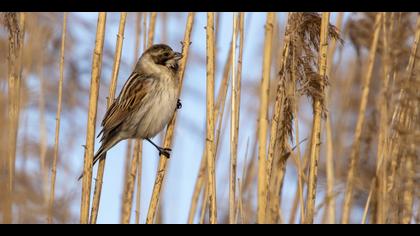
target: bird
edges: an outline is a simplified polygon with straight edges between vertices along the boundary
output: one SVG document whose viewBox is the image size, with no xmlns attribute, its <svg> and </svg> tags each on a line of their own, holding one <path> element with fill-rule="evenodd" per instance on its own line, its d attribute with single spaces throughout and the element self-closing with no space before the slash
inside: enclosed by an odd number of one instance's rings
<svg viewBox="0 0 420 236">
<path fill-rule="evenodd" d="M 96 138 L 100 138 L 101 145 L 94 156 L 92 167 L 96 162 L 105 157 L 106 152 L 122 140 L 131 139 L 142 139 L 148 141 L 159 151 L 159 155 L 163 155 L 169 159 L 171 149 L 160 147 L 151 140 L 157 134 L 164 129 L 176 111 L 182 107 L 182 103 L 178 97 L 178 80 L 179 61 L 183 57 L 181 53 L 175 51 L 169 46 L 165 44 L 154 44 L 145 51 L 138 60 L 133 71 L 123 86 L 118 96 L 112 103 L 107 110 L 101 123 L 102 129 Z M 83 172 L 78 179 L 79 181 L 83 176 Z"/>
</svg>

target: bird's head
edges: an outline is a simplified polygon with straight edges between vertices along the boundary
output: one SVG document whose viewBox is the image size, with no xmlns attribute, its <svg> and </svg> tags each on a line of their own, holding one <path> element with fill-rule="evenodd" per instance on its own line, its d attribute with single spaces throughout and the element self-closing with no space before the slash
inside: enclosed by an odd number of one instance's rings
<svg viewBox="0 0 420 236">
<path fill-rule="evenodd" d="M 142 57 L 142 58 L 150 60 L 152 60 L 154 64 L 164 66 L 174 71 L 178 71 L 178 63 L 181 58 L 182 58 L 182 54 L 178 52 L 173 51 L 172 48 L 165 44 L 155 44 L 147 49 L 144 53 Z"/>
</svg>

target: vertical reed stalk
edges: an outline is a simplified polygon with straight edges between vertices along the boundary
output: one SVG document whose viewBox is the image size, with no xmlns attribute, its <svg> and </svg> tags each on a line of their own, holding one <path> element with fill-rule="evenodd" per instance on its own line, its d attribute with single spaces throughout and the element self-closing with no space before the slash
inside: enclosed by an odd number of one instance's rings
<svg viewBox="0 0 420 236">
<path fill-rule="evenodd" d="M 363 82 L 361 99 L 359 109 L 359 113 L 357 121 L 353 144 L 350 157 L 350 164 L 347 177 L 347 184 L 344 199 L 342 214 L 342 219 L 341 223 L 345 224 L 349 223 L 350 213 L 351 209 L 354 180 L 356 173 L 359 156 L 361 137 L 367 103 L 369 92 L 369 87 L 372 76 L 374 63 L 378 44 L 379 34 L 381 27 L 381 18 L 382 14 L 377 13 L 375 20 L 375 28 L 373 40 L 370 49 L 368 63 L 368 67 L 366 75 Z"/>
<path fill-rule="evenodd" d="M 158 204 L 162 185 L 166 171 L 167 162 L 167 158 L 161 155 L 154 185 L 151 199 L 146 220 L 146 224 L 150 224 L 154 222 L 156 211 Z M 189 48 L 191 41 L 190 41 L 192 29 L 194 21 L 194 17 L 195 13 L 190 12 L 188 15 L 184 37 L 182 52 L 183 57 L 180 62 L 179 69 L 179 73 L 178 96 L 181 93 L 186 64 L 188 56 Z M 175 126 L 176 118 L 176 113 L 175 113 L 167 127 L 167 129 L 164 140 L 164 147 L 171 147 L 173 140 L 173 135 Z"/>
<path fill-rule="evenodd" d="M 332 134 L 331 119 L 330 114 L 328 111 L 330 96 L 330 87 L 326 87 L 326 100 L 327 114 L 325 122 L 326 134 L 326 168 L 327 186 L 325 199 L 326 203 L 327 221 L 330 225 L 335 223 L 335 209 L 336 207 L 334 195 L 334 169 L 333 146 L 333 139 Z M 332 73 L 331 73 L 337 41 L 332 39 L 330 50 L 329 48 L 328 57 L 327 74 L 328 78 L 332 78 Z M 339 12 L 337 17 L 336 26 L 340 31 L 343 19 L 344 12 Z"/>
<path fill-rule="evenodd" d="M 209 204 L 208 199 L 209 190 L 208 179 L 205 179 L 204 192 L 203 191 L 202 202 L 201 211 L 200 215 L 199 224 L 204 224 L 206 210 Z"/>
<path fill-rule="evenodd" d="M 41 52 L 38 57 L 37 65 L 38 67 L 38 78 L 40 86 L 39 89 L 39 98 L 38 102 L 39 114 L 39 164 L 40 170 L 39 168 L 41 178 L 42 198 L 42 204 L 46 205 L 48 197 L 48 190 L 47 186 L 48 180 L 48 172 L 46 166 L 47 138 L 47 134 L 45 118 L 45 84 L 44 71 L 45 53 Z M 45 38 L 41 36 L 40 39 L 41 42 L 45 40 Z"/>
<path fill-rule="evenodd" d="M 232 53 L 231 60 L 232 66 L 232 84 L 231 91 L 232 95 L 231 104 L 231 116 L 230 139 L 231 144 L 230 175 L 229 205 L 229 223 L 231 224 L 235 223 L 235 205 L 236 181 L 237 150 L 238 142 L 239 123 L 240 91 L 240 75 L 237 75 L 235 71 L 236 47 L 236 32 L 238 27 L 237 22 L 239 17 L 240 26 L 241 40 L 243 40 L 243 13 L 240 13 L 240 16 L 233 14 L 233 24 L 232 47 Z M 238 72 L 242 71 L 238 67 Z"/>
<path fill-rule="evenodd" d="M 386 195 L 386 173 L 387 161 L 384 154 L 384 150 L 386 150 L 386 138 L 388 135 L 387 129 L 388 123 L 389 100 L 388 96 L 389 92 L 389 83 L 391 72 L 392 65 L 391 62 L 389 44 L 389 31 L 387 27 L 387 17 L 385 12 L 382 13 L 382 19 L 383 50 L 382 61 L 383 59 L 384 78 L 383 80 L 378 108 L 380 113 L 379 127 L 378 138 L 377 153 L 376 168 L 376 174 L 377 182 L 376 180 L 377 190 L 375 191 L 376 195 L 376 224 L 385 224 Z"/>
<path fill-rule="evenodd" d="M 104 42 L 106 18 L 106 13 L 100 12 L 98 15 L 98 19 L 96 37 L 95 47 L 93 55 L 91 82 L 89 100 L 89 108 L 87 126 L 87 131 L 84 161 L 84 167 L 82 191 L 80 222 L 82 224 L 87 224 L 89 219 L 89 211 L 91 187 L 92 171 L 92 164 L 94 152 L 95 131 L 95 127 L 97 111 L 97 105 L 99 90 L 102 61 L 102 54 Z"/>
<path fill-rule="evenodd" d="M 245 223 L 245 219 L 243 208 L 242 193 L 242 184 L 240 179 L 238 177 L 238 201 L 236 213 L 235 223 L 239 223 L 239 217 L 241 220 L 241 224 L 243 224 Z"/>
<path fill-rule="evenodd" d="M 267 15 L 265 27 L 264 51 L 263 58 L 263 65 L 261 85 L 260 92 L 260 107 L 258 125 L 258 138 L 259 142 L 258 151 L 258 196 L 257 219 L 257 223 L 261 224 L 265 222 L 265 214 L 267 203 L 266 185 L 267 181 L 266 172 L 266 160 L 268 120 L 267 118 L 268 112 L 268 105 L 269 87 L 271 67 L 272 55 L 272 49 L 273 27 L 274 23 L 275 13 L 269 12 Z"/>
<path fill-rule="evenodd" d="M 202 156 L 198 173 L 194 187 L 193 195 L 192 195 L 188 218 L 188 224 L 192 224 L 193 222 L 197 207 L 200 194 L 202 191 L 204 184 L 206 176 L 206 170 L 207 164 L 206 166 L 207 160 L 205 151 L 204 149 Z"/>
<path fill-rule="evenodd" d="M 404 168 L 405 176 L 404 181 L 403 204 L 403 208 L 402 217 L 400 217 L 400 223 L 405 224 L 410 224 L 413 215 L 414 197 L 416 182 L 415 184 L 416 168 L 416 161 L 417 157 L 415 153 L 415 144 L 411 144 L 408 151 L 405 162 Z"/>
<path fill-rule="evenodd" d="M 149 30 L 147 44 L 148 48 L 149 47 L 153 44 L 154 40 L 156 20 L 157 16 L 157 12 L 152 12 L 150 13 Z"/>
<path fill-rule="evenodd" d="M 400 222 L 403 224 L 409 224 L 413 216 L 413 212 L 415 188 L 416 184 L 415 182 L 416 176 L 416 165 L 418 165 L 417 157 L 416 152 L 416 146 L 415 141 L 410 141 L 410 143 L 405 154 L 405 165 L 403 166 L 405 174 L 404 179 L 403 206 L 403 212 Z M 407 79 L 416 82 L 420 82 L 418 76 L 413 76 L 416 64 L 418 46 L 420 39 L 420 16 L 417 16 L 416 31 L 414 40 L 412 48 L 410 54 L 409 64 L 407 65 L 406 72 Z M 418 118 L 415 117 L 416 109 L 418 109 L 418 101 L 409 101 L 408 103 L 409 109 L 408 113 L 410 121 L 408 122 L 406 130 L 412 130 L 420 126 L 414 124 L 414 122 L 418 122 Z M 417 88 L 417 95 L 419 90 Z M 411 100 L 413 98 L 407 98 Z"/>
<path fill-rule="evenodd" d="M 299 205 L 300 200 L 299 193 L 299 188 L 297 188 L 294 195 L 291 211 L 288 224 L 294 224 L 296 219 L 297 212 Z M 300 205 L 302 209 L 304 206 L 304 205 Z"/>
<path fill-rule="evenodd" d="M 366 203 L 364 209 L 361 224 L 366 224 L 366 222 L 368 211 L 370 204 L 373 193 L 375 188 L 375 184 L 377 179 L 375 179 L 377 178 L 373 179 L 371 184 L 370 189 Z"/>
<path fill-rule="evenodd" d="M 123 176 L 124 176 L 123 182 L 123 186 L 122 191 L 124 195 L 124 193 L 128 181 L 130 170 L 130 165 L 132 158 L 132 157 L 134 154 L 134 149 L 137 148 L 135 143 L 134 140 L 130 139 L 128 139 L 126 148 L 124 164 Z M 134 144 L 134 148 L 133 149 L 133 144 Z"/>
<path fill-rule="evenodd" d="M 138 164 L 137 177 L 137 183 L 136 202 L 135 220 L 135 224 L 139 224 L 140 220 L 140 209 L 141 203 L 140 199 L 141 195 L 141 185 L 142 167 L 142 155 L 141 157 L 142 152 L 142 146 L 141 144 L 137 146 L 141 149 L 137 151 L 137 160 Z"/>
<path fill-rule="evenodd" d="M 281 81 L 279 81 L 277 88 L 275 104 L 274 103 L 273 117 L 271 122 L 270 135 L 269 146 L 268 151 L 268 155 L 266 175 L 267 182 L 266 185 L 266 192 L 269 198 L 268 200 L 269 204 L 267 208 L 269 211 L 269 223 L 274 223 L 275 219 L 274 219 L 277 212 L 274 206 L 277 202 L 276 197 L 270 195 L 270 186 L 274 186 L 275 179 L 273 176 L 273 163 L 275 148 L 277 143 L 278 129 L 281 116 L 281 106 L 283 103 L 284 98 L 283 93 L 284 88 L 283 87 Z M 284 49 L 287 56 L 288 46 L 287 42 Z M 273 194 L 277 195 L 278 192 L 271 190 Z M 285 58 L 283 62 L 287 61 Z M 276 212 L 271 212 L 272 210 L 276 211 Z"/>
<path fill-rule="evenodd" d="M 8 66 L 8 111 L 7 132 L 8 136 L 7 161 L 6 165 L 8 178 L 6 186 L 6 207 L 3 218 L 4 223 L 13 223 L 13 218 L 12 206 L 13 204 L 13 191 L 15 168 L 16 154 L 17 138 L 19 126 L 20 100 L 20 89 L 22 70 L 22 57 L 25 26 L 25 13 L 6 13 L 5 18 L 7 27 L 9 31 Z"/>
<path fill-rule="evenodd" d="M 142 167 L 142 144 L 140 141 L 140 145 L 136 145 L 139 149 L 137 153 L 138 157 L 138 165 L 137 178 L 136 203 L 135 220 L 135 224 L 139 224 L 140 222 L 140 209 L 141 203 L 140 199 L 141 193 L 141 187 Z M 139 57 L 140 40 L 140 36 L 141 14 L 137 12 L 136 17 L 136 34 L 134 60 L 134 67 Z M 146 33 L 146 31 L 144 28 L 144 32 Z M 146 50 L 145 47 L 144 50 Z"/>
<path fill-rule="evenodd" d="M 293 104 L 294 106 L 293 111 L 294 115 L 295 131 L 295 140 L 297 151 L 295 159 L 296 164 L 298 173 L 297 179 L 298 189 L 297 187 L 298 193 L 297 191 L 299 202 L 298 201 L 298 205 L 302 206 L 300 208 L 300 216 L 301 222 L 303 221 L 305 216 L 304 201 L 303 191 L 304 185 L 303 181 L 304 181 L 303 177 L 305 176 L 304 171 L 302 167 L 303 163 L 302 164 L 301 151 L 299 137 L 299 126 L 298 105 L 297 107 L 298 101 L 298 96 L 295 89 L 293 89 L 294 94 L 293 96 L 296 100 Z"/>
<path fill-rule="evenodd" d="M 312 224 L 314 219 L 315 204 L 317 181 L 317 173 L 320 147 L 321 127 L 322 105 L 320 99 L 316 96 L 313 103 L 313 113 L 314 113 L 310 147 L 310 152 L 309 159 L 310 157 L 309 175 L 307 193 L 306 209 L 304 223 L 308 224 Z M 321 89 L 325 88 L 324 87 L 324 78 L 326 75 L 327 60 L 328 42 L 328 34 L 329 20 L 330 12 L 323 12 L 322 17 L 320 34 L 319 70 Z M 324 91 L 320 91 L 322 95 L 320 96 L 324 96 Z"/>
<path fill-rule="evenodd" d="M 134 149 L 134 153 L 130 166 L 130 173 L 128 174 L 127 183 L 126 183 L 124 192 L 123 197 L 123 201 L 121 219 L 121 223 L 124 224 L 129 224 L 131 216 L 132 203 L 133 201 L 134 186 L 137 174 L 138 157 L 140 156 L 138 154 L 139 152 L 137 144 Z"/>
<path fill-rule="evenodd" d="M 62 101 L 62 94 L 64 75 L 64 66 L 65 44 L 66 35 L 67 21 L 67 12 L 64 12 L 63 16 L 62 31 L 61 44 L 60 57 L 59 64 L 60 62 L 59 68 L 60 74 L 58 92 L 58 101 L 56 115 L 55 135 L 54 152 L 51 174 L 49 202 L 49 212 L 47 220 L 47 224 L 51 224 L 53 219 L 54 202 L 55 194 L 55 186 L 57 171 L 57 163 L 59 150 L 58 148 L 59 143 L 60 123 L 61 119 Z"/>
<path fill-rule="evenodd" d="M 215 60 L 214 55 L 215 51 L 214 26 L 214 12 L 208 12 L 207 15 L 206 38 L 206 59 L 207 63 L 206 82 L 206 146 L 207 166 L 208 170 L 209 214 L 209 219 L 211 224 L 217 224 L 217 213 L 216 190 L 215 162 L 214 130 L 214 76 Z"/>
</svg>

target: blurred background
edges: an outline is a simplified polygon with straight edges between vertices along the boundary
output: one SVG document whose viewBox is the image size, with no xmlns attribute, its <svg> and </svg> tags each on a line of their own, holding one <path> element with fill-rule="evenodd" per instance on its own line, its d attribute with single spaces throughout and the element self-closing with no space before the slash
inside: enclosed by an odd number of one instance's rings
<svg viewBox="0 0 420 236">
<path fill-rule="evenodd" d="M 367 223 L 376 223 L 381 202 L 374 179 L 377 174 L 377 155 L 388 152 L 378 147 L 378 142 L 398 132 L 401 149 L 411 150 L 409 154 L 390 155 L 384 178 L 388 180 L 385 219 L 385 223 L 399 223 L 409 215 L 407 223 L 420 223 L 419 184 L 419 141 L 418 108 L 409 118 L 415 124 L 407 130 L 392 127 L 393 116 L 403 100 L 415 105 L 420 101 L 418 73 L 419 65 L 414 60 L 413 79 L 406 79 L 406 70 L 415 38 L 418 13 L 331 13 L 330 23 L 335 26 L 341 39 L 330 59 L 329 89 L 327 95 L 326 110 L 331 123 L 333 168 L 334 182 L 332 187 L 333 195 L 327 197 L 326 127 L 322 125 L 315 218 L 315 223 L 340 223 L 351 153 L 362 94 L 362 86 L 368 72 L 369 60 L 377 15 L 383 14 L 373 67 L 360 141 L 359 159 L 356 166 L 351 212 L 349 222 L 360 223 L 366 210 Z M 54 156 L 55 128 L 59 80 L 59 68 L 63 13 L 32 13 L 25 13 L 24 37 L 22 55 L 19 111 L 12 204 L 13 223 L 47 223 L 51 170 Z M 62 107 L 53 223 L 79 223 L 82 183 L 76 180 L 83 168 L 89 101 L 92 61 L 98 13 L 84 13 L 70 12 L 67 16 Z M 156 219 L 156 223 L 187 223 L 206 139 L 206 13 L 195 13 L 191 42 L 181 95 L 182 109 L 178 110 L 171 156 L 163 185 Z M 238 223 L 255 223 L 257 210 L 258 140 L 257 132 L 265 29 L 267 13 L 246 12 L 244 16 L 244 34 L 237 173 Z M 287 162 L 284 183 L 278 196 L 279 208 L 277 223 L 298 223 L 302 222 L 298 186 L 298 159 L 307 167 L 307 149 L 311 133 L 313 112 L 311 99 L 303 92 L 295 97 L 296 111 L 292 124 L 293 136 L 287 141 L 292 149 L 297 143 L 296 137 L 303 141 L 298 149 L 293 149 Z M 125 177 L 135 142 L 122 141 L 108 152 L 100 205 L 97 223 L 120 223 L 121 219 Z M 220 138 L 216 153 L 216 176 L 218 223 L 227 223 L 229 211 L 230 107 L 231 91 L 228 87 L 220 131 Z M 117 88 L 117 95 L 144 49 L 146 36 L 150 29 L 151 12 L 130 12 L 127 16 Z M 96 123 L 96 135 L 106 110 L 106 100 L 111 79 L 120 13 L 107 13 Z M 216 58 L 215 71 L 215 98 L 220 94 L 223 79 L 231 77 L 228 66 L 233 29 L 233 14 L 229 12 L 215 13 Z M 146 141 L 143 145 L 140 196 L 136 198 L 139 184 L 135 184 L 131 221 L 135 223 L 136 207 L 139 201 L 139 223 L 145 222 L 159 161 L 158 152 Z M 181 52 L 188 12 L 156 12 L 153 43 L 166 43 L 176 51 Z M 288 13 L 275 13 L 273 37 L 268 116 L 271 124 L 283 50 Z M 9 34 L 11 27 L 7 22 L 5 13 L 1 13 L 0 48 L 0 130 L 8 130 L 8 96 Z M 6 188 L 7 151 L 10 146 L 7 132 L 0 132 L 1 189 Z M 193 223 L 208 222 L 208 215 L 203 213 L 202 193 L 198 199 L 196 212 L 191 219 Z M 161 145 L 165 130 L 152 139 Z M 0 219 L 5 220 L 6 204 L 1 204 Z M 5 191 L 0 192 L 0 202 L 7 202 Z M 384 85 L 385 78 L 389 75 L 389 84 Z M 95 151 L 99 146 L 99 140 L 95 140 Z M 401 98 L 402 89 L 408 95 Z"/>
</svg>

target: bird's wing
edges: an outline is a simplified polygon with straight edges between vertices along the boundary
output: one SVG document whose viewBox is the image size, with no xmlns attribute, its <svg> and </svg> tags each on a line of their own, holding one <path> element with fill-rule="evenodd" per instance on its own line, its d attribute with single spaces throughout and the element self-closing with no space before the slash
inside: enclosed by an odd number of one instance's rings
<svg viewBox="0 0 420 236">
<path fill-rule="evenodd" d="M 104 130 L 100 131 L 105 133 L 111 130 L 120 124 L 126 119 L 128 115 L 132 113 L 134 109 L 138 109 L 144 99 L 151 90 L 154 82 L 154 79 L 143 75 L 136 72 L 133 72 L 125 84 L 120 93 L 117 99 L 115 100 L 107 111 L 102 122 L 103 129 Z"/>
</svg>

